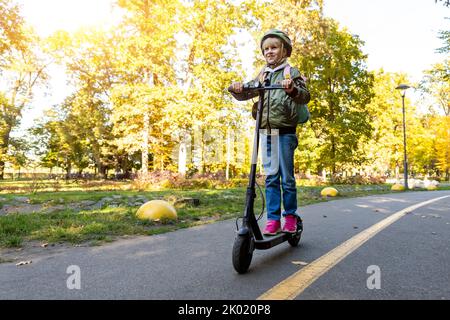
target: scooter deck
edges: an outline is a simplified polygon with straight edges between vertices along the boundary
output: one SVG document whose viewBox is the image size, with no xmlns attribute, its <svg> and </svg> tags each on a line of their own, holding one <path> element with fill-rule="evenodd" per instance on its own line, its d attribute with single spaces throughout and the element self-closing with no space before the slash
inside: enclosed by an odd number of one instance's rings
<svg viewBox="0 0 450 320">
<path fill-rule="evenodd" d="M 277 245 L 290 239 L 294 234 L 285 233 L 281 233 L 273 236 L 264 236 L 264 240 L 255 240 L 255 248 L 261 250 L 265 250 Z"/>
</svg>

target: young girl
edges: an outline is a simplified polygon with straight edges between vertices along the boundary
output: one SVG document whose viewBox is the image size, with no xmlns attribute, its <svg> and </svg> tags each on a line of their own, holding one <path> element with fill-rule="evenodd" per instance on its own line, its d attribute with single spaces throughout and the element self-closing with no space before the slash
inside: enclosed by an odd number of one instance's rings
<svg viewBox="0 0 450 320">
<path fill-rule="evenodd" d="M 296 134 L 296 127 L 298 122 L 295 104 L 307 104 L 310 100 L 310 94 L 298 69 L 290 67 L 287 63 L 287 58 L 291 56 L 292 50 L 291 41 L 287 34 L 273 28 L 263 36 L 260 45 L 262 52 L 266 61 L 266 65 L 259 75 L 257 80 L 268 85 L 281 84 L 285 90 L 275 90 L 265 94 L 261 124 L 261 128 L 276 132 L 278 131 L 278 152 L 271 153 L 271 138 L 267 138 L 267 155 L 271 157 L 272 162 L 274 156 L 278 156 L 279 165 L 275 173 L 268 175 L 265 182 L 267 209 L 267 222 L 262 234 L 269 235 L 275 235 L 280 232 L 295 233 L 297 225 L 297 200 L 296 183 L 294 175 L 294 152 L 298 145 L 298 140 Z M 232 94 L 239 101 L 251 99 L 259 94 L 255 91 L 243 92 L 243 83 L 235 81 L 232 85 Z M 281 230 L 281 214 L 286 220 Z M 281 213 L 281 196 L 283 200 L 284 211 Z M 267 103 L 268 96 L 270 100 L 270 110 L 268 110 Z M 290 72 L 285 72 L 287 67 Z M 283 191 L 282 196 L 280 186 Z"/>
</svg>

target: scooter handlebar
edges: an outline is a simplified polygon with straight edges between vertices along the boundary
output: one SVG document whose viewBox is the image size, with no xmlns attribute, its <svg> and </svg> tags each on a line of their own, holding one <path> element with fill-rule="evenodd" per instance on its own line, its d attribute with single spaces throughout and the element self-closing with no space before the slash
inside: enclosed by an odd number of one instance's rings
<svg viewBox="0 0 450 320">
<path fill-rule="evenodd" d="M 267 86 L 265 86 L 259 83 L 247 83 L 243 85 L 243 92 L 248 91 L 252 91 L 256 90 L 260 91 L 273 90 L 284 89 L 284 87 L 283 86 L 278 84 Z M 232 87 L 233 86 L 229 86 L 228 89 L 229 92 L 233 92 Z"/>
</svg>

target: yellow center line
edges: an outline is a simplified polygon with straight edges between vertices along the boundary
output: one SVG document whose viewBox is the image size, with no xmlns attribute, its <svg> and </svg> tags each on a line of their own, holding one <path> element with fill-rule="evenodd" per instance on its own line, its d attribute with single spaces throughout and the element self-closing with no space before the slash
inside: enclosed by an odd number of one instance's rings
<svg viewBox="0 0 450 320">
<path fill-rule="evenodd" d="M 294 299 L 303 292 L 306 288 L 355 250 L 379 232 L 405 215 L 420 207 L 424 206 L 439 200 L 450 197 L 450 195 L 435 198 L 406 208 L 393 214 L 349 239 L 340 245 L 301 269 L 266 292 L 257 298 L 259 300 L 290 300 Z"/>
</svg>

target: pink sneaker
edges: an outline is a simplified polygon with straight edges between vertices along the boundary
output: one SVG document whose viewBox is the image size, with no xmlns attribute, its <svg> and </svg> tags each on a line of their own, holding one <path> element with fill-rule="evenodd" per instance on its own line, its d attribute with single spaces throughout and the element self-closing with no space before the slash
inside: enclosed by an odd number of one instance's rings
<svg viewBox="0 0 450 320">
<path fill-rule="evenodd" d="M 263 234 L 266 235 L 275 235 L 281 231 L 281 222 L 278 220 L 268 220 L 266 224 L 264 231 L 263 229 Z"/>
<path fill-rule="evenodd" d="M 287 215 L 285 218 L 285 223 L 282 231 L 285 233 L 296 233 L 297 229 L 297 217 L 292 215 Z"/>
</svg>

